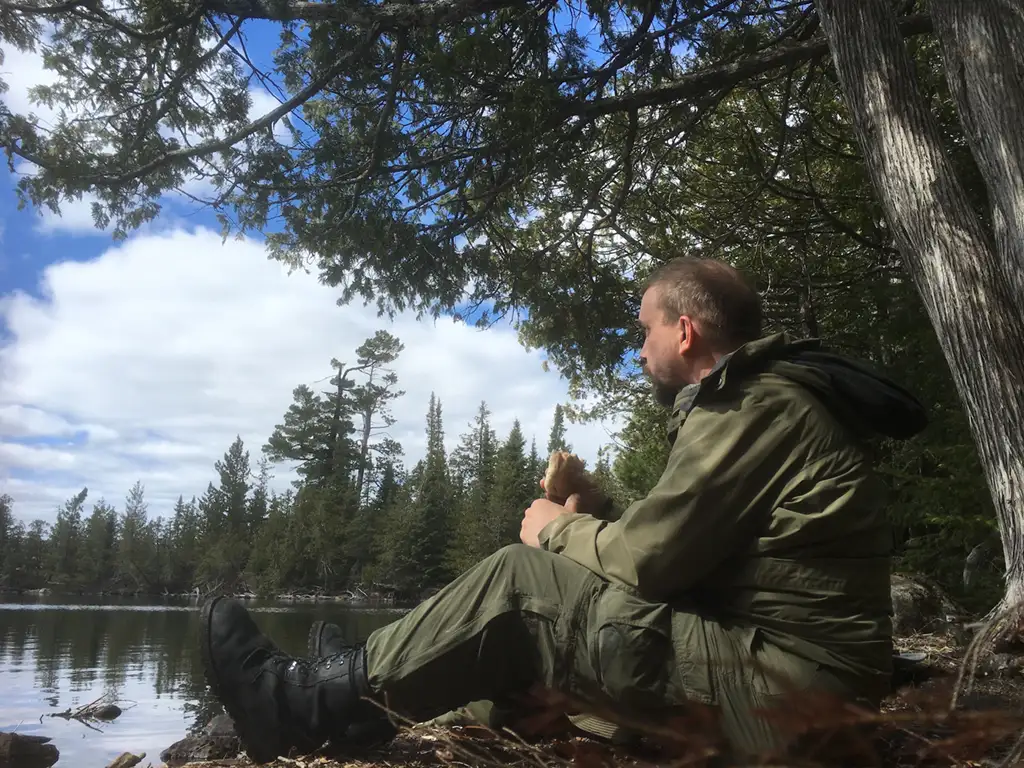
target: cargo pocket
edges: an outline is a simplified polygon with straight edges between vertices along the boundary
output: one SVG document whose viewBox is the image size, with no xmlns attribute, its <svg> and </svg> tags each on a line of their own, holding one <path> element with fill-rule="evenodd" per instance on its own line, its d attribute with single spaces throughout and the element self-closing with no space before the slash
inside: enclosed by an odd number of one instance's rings
<svg viewBox="0 0 1024 768">
<path fill-rule="evenodd" d="M 647 602 L 621 589 L 610 587 L 594 602 L 588 628 L 591 664 L 598 684 L 603 694 L 622 706 L 642 710 L 658 709 L 676 703 L 678 688 L 672 639 L 672 611 L 667 605 Z"/>
<path fill-rule="evenodd" d="M 687 700 L 710 704 L 718 704 L 717 688 L 714 682 L 713 668 L 717 673 L 720 660 L 716 643 L 710 643 L 705 619 L 699 613 L 677 610 L 672 614 L 672 641 L 674 649 L 675 662 L 682 697 Z"/>
</svg>

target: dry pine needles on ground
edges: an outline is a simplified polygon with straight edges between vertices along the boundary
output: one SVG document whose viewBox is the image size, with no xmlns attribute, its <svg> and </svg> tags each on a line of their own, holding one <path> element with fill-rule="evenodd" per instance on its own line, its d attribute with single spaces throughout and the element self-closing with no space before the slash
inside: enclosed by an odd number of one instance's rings
<svg viewBox="0 0 1024 768">
<path fill-rule="evenodd" d="M 901 640 L 901 650 L 913 649 L 925 652 L 940 674 L 919 687 L 906 688 L 890 697 L 880 711 L 872 712 L 823 696 L 798 695 L 771 716 L 798 741 L 786 755 L 768 756 L 745 765 L 810 768 L 844 766 L 888 766 L 904 768 L 1017 765 L 1016 747 L 1024 731 L 1024 677 L 978 676 L 973 693 L 961 696 L 958 708 L 950 708 L 963 650 L 947 635 L 921 635 Z M 527 741 L 510 732 L 496 732 L 479 725 L 445 729 L 406 725 L 388 745 L 357 752 L 329 752 L 281 759 L 269 768 L 425 768 L 429 766 L 539 768 L 647 768 L 658 766 L 708 768 L 728 765 L 709 744 L 708 734 L 716 730 L 707 709 L 695 708 L 691 717 L 645 735 L 638 745 L 626 747 L 607 744 L 569 732 Z M 188 764 L 192 768 L 247 768 L 251 762 L 222 760 Z"/>
</svg>

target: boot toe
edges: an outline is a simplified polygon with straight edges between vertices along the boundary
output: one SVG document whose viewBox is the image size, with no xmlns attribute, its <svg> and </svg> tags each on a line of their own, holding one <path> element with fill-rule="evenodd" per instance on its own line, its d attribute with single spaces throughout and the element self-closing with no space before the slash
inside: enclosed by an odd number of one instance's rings
<svg viewBox="0 0 1024 768">
<path fill-rule="evenodd" d="M 256 680 L 261 661 L 276 650 L 272 643 L 264 637 L 242 604 L 231 598 L 217 597 L 203 606 L 201 617 L 201 654 L 206 679 L 213 692 L 234 722 L 239 736 L 250 759 L 258 763 L 268 762 L 287 752 L 289 744 L 285 743 L 280 725 L 275 720 L 272 703 L 261 696 Z"/>
</svg>

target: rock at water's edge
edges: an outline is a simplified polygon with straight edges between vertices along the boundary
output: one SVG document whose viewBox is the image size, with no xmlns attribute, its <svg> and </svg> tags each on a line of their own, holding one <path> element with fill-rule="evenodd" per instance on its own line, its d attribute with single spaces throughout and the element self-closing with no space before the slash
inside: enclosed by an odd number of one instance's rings
<svg viewBox="0 0 1024 768">
<path fill-rule="evenodd" d="M 0 733 L 0 768 L 48 768 L 58 761 L 59 755 L 56 746 L 49 743 L 50 737 L 13 733 Z"/>
<path fill-rule="evenodd" d="M 213 718 L 200 735 L 186 737 L 174 743 L 160 754 L 160 760 L 169 765 L 174 765 L 197 761 L 218 760 L 236 757 L 242 750 L 240 741 L 235 731 L 233 722 L 229 716 L 222 714 Z"/>
<path fill-rule="evenodd" d="M 139 756 L 128 752 L 123 753 L 110 764 L 107 768 L 133 768 L 145 758 L 146 753 L 142 752 Z"/>
</svg>

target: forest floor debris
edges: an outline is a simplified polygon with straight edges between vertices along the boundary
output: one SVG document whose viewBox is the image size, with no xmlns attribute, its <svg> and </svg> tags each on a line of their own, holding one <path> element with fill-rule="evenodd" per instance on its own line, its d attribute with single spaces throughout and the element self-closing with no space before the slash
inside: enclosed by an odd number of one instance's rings
<svg viewBox="0 0 1024 768">
<path fill-rule="evenodd" d="M 879 712 L 869 712 L 817 697 L 796 698 L 783 719 L 783 726 L 802 735 L 798 746 L 782 760 L 767 760 L 755 764 L 809 768 L 813 766 L 974 767 L 1013 764 L 1024 729 L 1024 679 L 1018 667 L 990 665 L 981 667 L 970 689 L 959 697 L 955 711 L 949 708 L 965 648 L 952 634 L 921 634 L 898 639 L 897 651 L 923 654 L 930 674 L 918 684 L 907 686 L 888 698 Z M 697 718 L 688 725 L 682 724 L 674 740 L 642 738 L 637 746 L 614 746 L 571 733 L 529 742 L 477 726 L 442 729 L 419 726 L 405 729 L 389 744 L 360 752 L 308 755 L 280 759 L 266 768 L 405 768 L 499 766 L 521 768 L 652 768 L 656 765 L 701 768 L 715 764 L 713 750 L 707 749 L 706 726 Z M 191 768 L 250 768 L 253 764 L 243 758 L 174 764 Z"/>
</svg>

